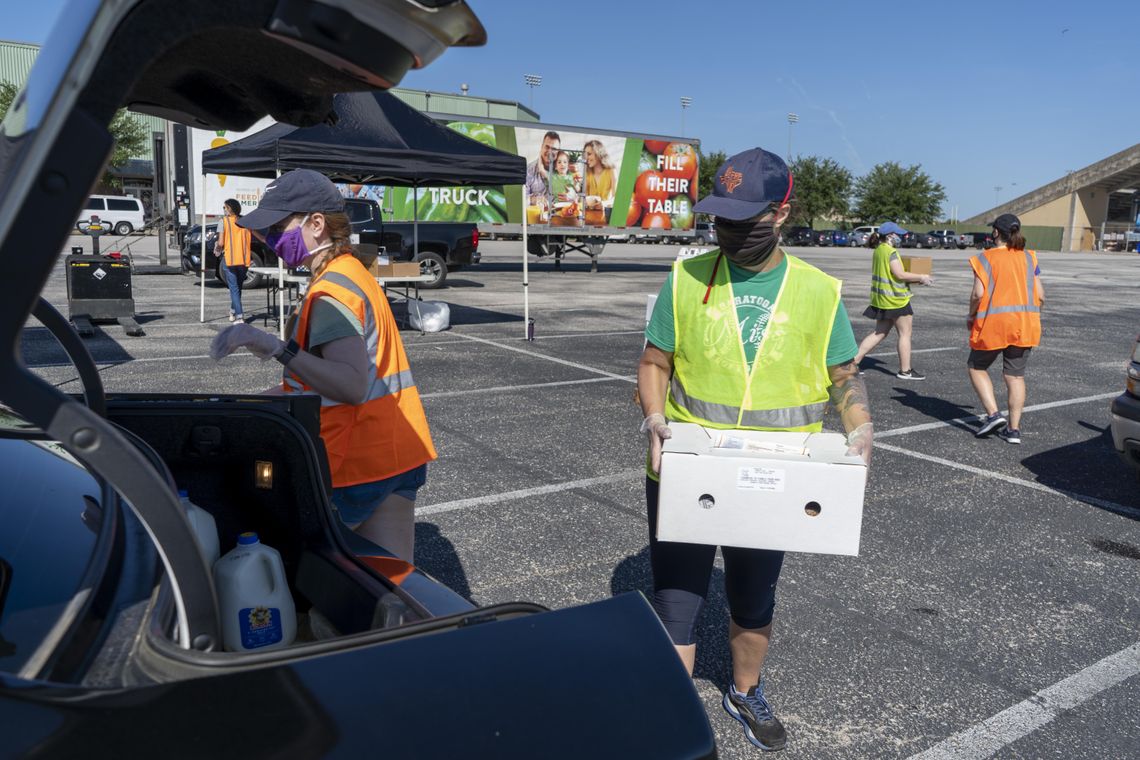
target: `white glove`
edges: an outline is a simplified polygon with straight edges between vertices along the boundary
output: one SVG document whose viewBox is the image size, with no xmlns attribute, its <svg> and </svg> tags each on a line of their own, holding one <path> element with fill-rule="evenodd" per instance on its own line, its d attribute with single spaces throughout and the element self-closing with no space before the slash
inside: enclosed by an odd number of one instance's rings
<svg viewBox="0 0 1140 760">
<path fill-rule="evenodd" d="M 651 468 L 655 474 L 660 472 L 663 441 L 672 437 L 672 433 L 665 418 L 662 414 L 656 413 L 645 417 L 639 431 L 648 436 Z"/>
<path fill-rule="evenodd" d="M 847 438 L 848 448 L 845 455 L 852 456 L 861 456 L 867 466 L 871 464 L 871 459 L 873 436 L 873 423 L 864 423 L 848 433 Z"/>
<path fill-rule="evenodd" d="M 237 323 L 219 332 L 212 341 L 209 352 L 214 361 L 219 361 L 223 358 L 243 347 L 263 360 L 267 360 L 280 353 L 285 348 L 285 343 L 275 336 L 245 323 Z"/>
</svg>

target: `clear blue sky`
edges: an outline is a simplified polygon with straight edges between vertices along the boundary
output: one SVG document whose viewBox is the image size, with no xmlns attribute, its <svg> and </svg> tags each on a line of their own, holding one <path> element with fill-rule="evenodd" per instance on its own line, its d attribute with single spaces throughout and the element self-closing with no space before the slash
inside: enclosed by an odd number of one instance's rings
<svg viewBox="0 0 1140 760">
<path fill-rule="evenodd" d="M 956 205 L 962 218 L 992 207 L 997 185 L 1004 201 L 1140 141 L 1140 6 L 1136 0 L 1106 0 L 1088 5 L 1052 0 L 963 0 L 953 3 L 878 0 L 862 3 L 810 0 L 782 4 L 753 0 L 640 3 L 588 0 L 567 4 L 468 0 L 489 30 L 487 47 L 449 51 L 429 68 L 406 76 L 403 86 L 454 92 L 466 81 L 472 95 L 530 101 L 523 73 L 541 74 L 544 84 L 534 92 L 534 107 L 546 122 L 673 134 L 681 132 L 680 96 L 694 99 L 685 116 L 685 134 L 701 138 L 704 149 L 734 152 L 757 144 L 782 154 L 787 150 L 789 110 L 801 116 L 793 131 L 793 153 L 832 157 L 858 175 L 884 160 L 920 165 L 948 191 L 947 213 Z M 41 0 L 4 10 L 4 38 L 42 43 L 63 0 Z"/>
</svg>

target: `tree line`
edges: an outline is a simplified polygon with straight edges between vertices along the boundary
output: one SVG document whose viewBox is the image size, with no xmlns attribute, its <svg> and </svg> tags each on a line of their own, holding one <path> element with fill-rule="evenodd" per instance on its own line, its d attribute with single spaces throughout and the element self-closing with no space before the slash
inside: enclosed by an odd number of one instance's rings
<svg viewBox="0 0 1140 760">
<path fill-rule="evenodd" d="M 928 224 L 940 220 L 946 196 L 944 187 L 923 171 L 920 165 L 904 166 L 896 162 L 884 162 L 875 166 L 865 175 L 857 178 L 833 159 L 816 156 L 799 156 L 789 165 L 794 177 L 795 201 L 789 224 L 813 227 L 817 220 L 856 220 L 868 223 L 894 221 L 903 224 Z M 722 150 L 702 154 L 698 189 L 700 198 L 712 193 L 712 182 L 716 169 L 728 158 Z"/>
</svg>

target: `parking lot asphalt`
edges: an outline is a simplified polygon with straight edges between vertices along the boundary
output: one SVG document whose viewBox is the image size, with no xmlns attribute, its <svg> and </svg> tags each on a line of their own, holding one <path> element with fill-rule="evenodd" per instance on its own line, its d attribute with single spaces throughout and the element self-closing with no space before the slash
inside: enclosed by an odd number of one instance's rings
<svg viewBox="0 0 1140 760">
<path fill-rule="evenodd" d="M 967 251 L 914 251 L 934 258 L 934 286 L 917 290 L 913 364 L 929 376 L 925 383 L 898 380 L 893 335 L 868 360 L 866 374 L 876 431 L 876 447 L 866 498 L 860 557 L 789 554 L 782 575 L 773 642 L 765 671 L 768 695 L 790 734 L 786 758 L 910 757 L 1135 758 L 1140 743 L 1140 483 L 1113 451 L 1107 425 L 1109 400 L 1123 389 L 1127 356 L 1139 327 L 1140 256 L 1041 253 L 1045 294 L 1042 344 L 1030 357 L 1022 446 L 974 438 L 965 422 L 981 412 L 967 379 L 965 316 L 971 280 Z M 677 246 L 609 245 L 595 274 L 574 254 L 558 273 L 548 260 L 530 259 L 530 300 L 537 340 L 523 341 L 521 243 L 483 242 L 483 264 L 451 275 L 449 287 L 423 295 L 451 306 L 451 330 L 438 334 L 401 331 L 440 455 L 418 501 L 417 564 L 479 604 L 528 599 L 557 609 L 651 586 L 643 496 L 644 445 L 633 395 L 647 296 L 662 284 Z M 129 337 L 112 324 L 87 341 L 109 391 L 254 393 L 279 381 L 278 366 L 243 354 L 217 364 L 206 356 L 211 337 L 227 324 L 227 290 L 210 280 L 205 287 L 206 322 L 199 323 L 200 284 L 183 275 L 138 274 L 133 286 L 144 337 Z M 719 705 L 730 671 L 726 634 L 728 619 L 719 558 L 700 632 L 695 681 L 715 729 L 722 758 L 752 757 L 755 751 Z M 864 249 L 791 249 L 844 282 L 844 302 L 860 340 L 873 325 L 860 314 L 867 304 L 871 252 Z M 65 356 L 33 321 L 22 344 L 25 361 L 67 392 L 80 389 Z M 67 314 L 62 264 L 44 294 Z M 152 239 L 135 246 L 138 264 L 154 264 Z M 247 315 L 264 310 L 264 292 L 246 292 Z M 830 411 L 825 426 L 839 430 L 839 419 Z"/>
</svg>

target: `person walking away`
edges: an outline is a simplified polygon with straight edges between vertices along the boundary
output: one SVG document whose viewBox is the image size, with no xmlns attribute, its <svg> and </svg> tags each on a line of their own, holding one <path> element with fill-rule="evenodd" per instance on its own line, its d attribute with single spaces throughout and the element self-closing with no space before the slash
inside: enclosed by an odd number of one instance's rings
<svg viewBox="0 0 1140 760">
<path fill-rule="evenodd" d="M 853 361 L 856 351 L 854 336 L 840 297 L 841 282 L 778 248 L 779 229 L 790 214 L 794 179 L 781 157 L 757 147 L 728 159 L 715 174 L 712 193 L 695 205 L 694 211 L 714 215 L 719 249 L 675 263 L 658 297 L 646 334 L 647 343 L 638 367 L 638 387 L 644 418 L 640 431 L 648 436 L 646 494 L 654 606 L 690 675 L 695 662 L 697 622 L 707 594 L 717 546 L 660 541 L 656 538 L 661 452 L 671 421 L 695 423 L 709 428 L 820 432 L 827 402 L 834 404 L 848 433 L 849 453 L 870 462 L 873 431 L 865 387 Z M 772 751 L 786 745 L 786 732 L 766 698 L 760 676 L 771 638 L 776 589 L 784 552 L 722 546 L 725 568 L 725 589 L 730 608 L 729 645 L 732 657 L 732 681 L 721 704 L 729 715 L 741 723 L 751 744 Z"/>
<path fill-rule="evenodd" d="M 933 282 L 933 276 L 913 274 L 905 271 L 897 247 L 901 238 L 907 231 L 893 222 L 887 222 L 869 237 L 868 246 L 874 248 L 872 263 L 872 276 L 870 304 L 863 314 L 876 322 L 875 329 L 861 341 L 855 361 L 860 366 L 865 357 L 887 337 L 893 327 L 897 332 L 899 367 L 896 377 L 906 380 L 925 380 L 926 376 L 913 368 L 911 360 L 913 322 L 910 283 L 929 285 Z"/>
<path fill-rule="evenodd" d="M 994 240 L 1000 245 L 970 259 L 974 279 L 967 321 L 971 351 L 967 362 L 970 381 L 987 414 L 975 432 L 977 438 L 995 433 L 1009 444 L 1021 444 L 1021 417 L 1026 397 L 1025 371 L 1031 349 L 1039 344 L 1041 335 L 1040 310 L 1044 302 L 1044 291 L 1040 281 L 1040 270 L 1035 251 L 1026 250 L 1019 218 L 1012 214 L 1001 214 L 992 224 Z M 1009 412 L 1008 419 L 999 412 L 988 369 L 1000 354 L 1003 362 L 1003 379 L 1007 388 Z"/>
<path fill-rule="evenodd" d="M 218 232 L 215 242 L 215 254 L 222 262 L 222 268 L 231 299 L 230 322 L 243 321 L 242 292 L 247 272 L 252 260 L 251 245 L 251 231 L 237 225 L 242 216 L 240 203 L 235 199 L 227 199 L 223 205 L 223 216 L 218 226 Z"/>
<path fill-rule="evenodd" d="M 333 485 L 332 502 L 343 524 L 406 562 L 414 563 L 414 503 L 418 489 L 426 482 L 427 463 L 437 458 L 422 404 L 391 309 L 375 279 L 355 256 L 343 197 L 329 179 L 314 171 L 301 169 L 282 174 L 265 193 L 257 209 L 238 221 L 242 227 L 269 230 L 265 241 L 290 269 L 305 265 L 314 274 L 301 305 L 288 327 L 289 342 L 242 322 L 220 332 L 211 346 L 211 356 L 217 360 L 243 347 L 262 358 L 274 358 L 284 366 L 282 385 L 270 393 L 318 393 L 321 397 L 320 433 L 327 452 Z"/>
</svg>

